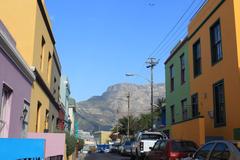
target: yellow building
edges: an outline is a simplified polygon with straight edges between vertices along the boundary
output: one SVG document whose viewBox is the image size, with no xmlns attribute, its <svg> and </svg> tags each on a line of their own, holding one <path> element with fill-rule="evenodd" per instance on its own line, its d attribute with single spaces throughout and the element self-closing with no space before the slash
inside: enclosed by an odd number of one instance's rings
<svg viewBox="0 0 240 160">
<path fill-rule="evenodd" d="M 94 133 L 94 138 L 96 142 L 96 144 L 108 144 L 111 139 L 110 140 L 110 135 L 113 133 L 110 131 L 98 131 Z"/>
<path fill-rule="evenodd" d="M 61 72 L 61 68 L 57 53 L 55 47 L 55 42 L 50 23 L 49 17 L 47 13 L 45 3 L 41 0 L 10 0 L 12 1 L 4 0 L 0 0 L 0 18 L 9 30 L 13 36 L 17 43 L 17 48 L 20 52 L 25 60 L 28 64 L 33 69 L 36 76 L 36 80 L 33 85 L 32 90 L 31 102 L 30 107 L 29 125 L 28 132 L 43 132 L 48 130 L 52 131 L 56 130 L 56 122 L 58 115 L 58 111 L 59 107 L 58 103 L 59 95 L 59 83 Z"/>
<path fill-rule="evenodd" d="M 197 114 L 195 118 L 191 120 L 177 124 L 173 126 L 174 138 L 195 139 L 201 144 L 207 141 L 217 139 L 236 140 L 240 140 L 240 125 L 239 121 L 240 109 L 239 105 L 240 95 L 240 25 L 240 0 L 209 0 L 193 18 L 189 25 L 189 32 L 188 36 L 189 40 L 189 53 L 190 75 L 190 88 L 191 104 Z M 196 134 L 195 131 L 199 131 Z"/>
</svg>

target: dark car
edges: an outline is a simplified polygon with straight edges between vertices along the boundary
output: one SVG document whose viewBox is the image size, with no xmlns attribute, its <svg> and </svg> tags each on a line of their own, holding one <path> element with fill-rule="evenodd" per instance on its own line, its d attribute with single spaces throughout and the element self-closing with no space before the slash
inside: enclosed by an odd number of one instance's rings
<svg viewBox="0 0 240 160">
<path fill-rule="evenodd" d="M 177 160 L 181 158 L 185 158 L 189 156 L 191 154 L 195 153 L 195 152 L 198 148 L 197 144 L 192 141 L 184 140 L 158 140 L 147 156 L 146 159 L 151 160 Z"/>
<path fill-rule="evenodd" d="M 214 141 L 207 143 L 204 145 L 198 150 L 194 154 L 191 158 L 187 158 L 184 160 L 240 160 L 240 144 L 239 142 L 223 141 Z"/>
<path fill-rule="evenodd" d="M 127 156 L 131 155 L 132 141 L 128 140 L 124 142 L 121 146 L 120 152 L 122 155 L 126 155 Z"/>
</svg>

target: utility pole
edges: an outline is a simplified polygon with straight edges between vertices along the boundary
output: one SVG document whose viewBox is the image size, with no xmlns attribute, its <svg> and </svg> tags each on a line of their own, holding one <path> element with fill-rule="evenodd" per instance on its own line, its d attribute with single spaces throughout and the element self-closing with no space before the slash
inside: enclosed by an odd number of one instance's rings
<svg viewBox="0 0 240 160">
<path fill-rule="evenodd" d="M 155 59 L 157 58 L 148 58 L 148 61 L 145 63 L 147 64 L 146 68 L 150 68 L 151 70 L 151 131 L 153 131 L 153 102 L 154 104 L 153 99 L 153 71 L 154 67 L 158 64 L 159 61 Z"/>
<path fill-rule="evenodd" d="M 129 91 L 127 96 L 128 100 L 128 127 L 127 136 L 129 139 L 130 131 L 129 133 L 130 121 L 130 116 L 129 112 L 130 106 L 130 93 Z"/>
</svg>

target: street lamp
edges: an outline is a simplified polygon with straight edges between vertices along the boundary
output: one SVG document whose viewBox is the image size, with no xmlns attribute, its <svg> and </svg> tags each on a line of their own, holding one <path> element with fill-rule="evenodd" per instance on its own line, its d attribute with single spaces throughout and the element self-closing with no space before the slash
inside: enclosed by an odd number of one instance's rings
<svg viewBox="0 0 240 160">
<path fill-rule="evenodd" d="M 154 104 L 153 99 L 153 76 L 151 73 L 151 80 L 148 79 L 143 76 L 138 74 L 128 73 L 124 75 L 129 77 L 132 76 L 137 76 L 142 78 L 149 82 L 151 85 L 151 131 L 153 131 L 153 108 Z"/>
</svg>

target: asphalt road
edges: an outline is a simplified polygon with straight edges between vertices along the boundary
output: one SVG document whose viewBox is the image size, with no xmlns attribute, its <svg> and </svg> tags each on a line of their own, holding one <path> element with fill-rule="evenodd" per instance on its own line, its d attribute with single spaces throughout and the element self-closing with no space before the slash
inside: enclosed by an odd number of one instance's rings
<svg viewBox="0 0 240 160">
<path fill-rule="evenodd" d="M 107 153 L 90 153 L 92 154 L 87 154 L 84 160 L 130 160 L 130 157 L 124 157 L 117 154 Z"/>
</svg>

